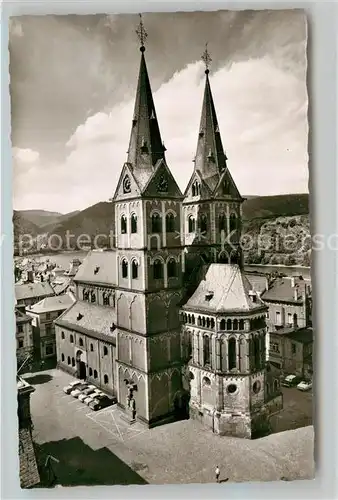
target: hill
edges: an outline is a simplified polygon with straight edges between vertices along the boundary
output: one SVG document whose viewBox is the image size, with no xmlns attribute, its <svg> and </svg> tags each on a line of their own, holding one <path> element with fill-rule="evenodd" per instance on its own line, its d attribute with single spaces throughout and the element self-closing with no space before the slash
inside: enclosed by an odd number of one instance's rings
<svg viewBox="0 0 338 500">
<path fill-rule="evenodd" d="M 35 225 L 39 227 L 45 224 L 55 222 L 60 218 L 63 214 L 57 212 L 53 212 L 42 210 L 21 210 L 23 211 L 18 211 L 20 215 L 26 219 L 26 220 L 31 222 Z"/>
<path fill-rule="evenodd" d="M 243 220 L 250 220 L 260 218 L 266 219 L 267 218 L 283 216 L 303 215 L 309 213 L 309 194 L 287 194 L 285 195 L 265 196 L 247 197 L 246 201 L 243 204 Z"/>
</svg>

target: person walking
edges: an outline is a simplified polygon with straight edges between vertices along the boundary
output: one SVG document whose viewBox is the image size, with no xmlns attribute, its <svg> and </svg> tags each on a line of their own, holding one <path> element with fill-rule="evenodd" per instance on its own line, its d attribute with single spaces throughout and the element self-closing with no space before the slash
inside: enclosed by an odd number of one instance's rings
<svg viewBox="0 0 338 500">
<path fill-rule="evenodd" d="M 217 464 L 215 471 L 216 482 L 219 483 L 220 471 L 219 467 L 218 466 Z"/>
</svg>

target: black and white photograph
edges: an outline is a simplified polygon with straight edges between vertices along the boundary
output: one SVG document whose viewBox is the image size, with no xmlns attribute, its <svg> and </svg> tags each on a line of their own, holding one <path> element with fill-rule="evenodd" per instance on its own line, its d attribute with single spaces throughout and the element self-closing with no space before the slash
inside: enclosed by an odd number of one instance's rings
<svg viewBox="0 0 338 500">
<path fill-rule="evenodd" d="M 315 478 L 313 411 L 314 344 L 311 268 L 313 245 L 310 229 L 309 199 L 307 18 L 304 11 L 295 9 L 123 14 L 19 16 L 9 19 L 9 57 L 12 155 L 13 159 L 13 268 L 16 359 L 19 473 L 21 488 L 54 488 L 79 486 L 217 483 L 226 496 L 229 483 L 286 481 Z"/>
</svg>

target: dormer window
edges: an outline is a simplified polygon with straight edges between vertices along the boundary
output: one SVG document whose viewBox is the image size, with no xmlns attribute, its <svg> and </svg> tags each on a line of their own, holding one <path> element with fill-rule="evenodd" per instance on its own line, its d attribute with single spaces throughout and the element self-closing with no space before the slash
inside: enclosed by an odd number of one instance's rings
<svg viewBox="0 0 338 500">
<path fill-rule="evenodd" d="M 148 146 L 146 141 L 143 137 L 142 140 L 141 145 L 141 149 L 140 147 L 142 153 L 148 153 Z"/>
<path fill-rule="evenodd" d="M 77 317 L 77 321 L 80 321 L 83 317 L 83 316 L 80 312 Z"/>
<path fill-rule="evenodd" d="M 110 327 L 110 331 L 113 332 L 116 328 L 116 326 L 113 322 L 112 325 Z"/>
<path fill-rule="evenodd" d="M 212 297 L 213 299 L 214 293 L 213 291 L 208 291 L 205 296 L 205 300 L 207 301 L 211 301 Z"/>
<path fill-rule="evenodd" d="M 95 267 L 94 272 L 95 276 L 99 271 L 100 267 L 98 265 L 97 267 Z"/>
</svg>

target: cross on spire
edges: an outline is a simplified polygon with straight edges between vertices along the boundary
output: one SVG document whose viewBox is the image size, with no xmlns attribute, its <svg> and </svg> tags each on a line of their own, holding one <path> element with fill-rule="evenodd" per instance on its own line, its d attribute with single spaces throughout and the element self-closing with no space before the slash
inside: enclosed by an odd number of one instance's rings
<svg viewBox="0 0 338 500">
<path fill-rule="evenodd" d="M 140 50 L 143 52 L 145 51 L 145 47 L 144 45 L 148 35 L 145 29 L 142 18 L 142 14 L 139 14 L 140 20 L 139 24 L 136 30 L 136 33 L 138 37 L 141 44 Z"/>
<path fill-rule="evenodd" d="M 208 50 L 208 41 L 205 45 L 205 50 L 202 55 L 201 58 L 204 63 L 206 68 L 205 73 L 208 74 L 209 72 L 209 67 L 212 61 L 212 59 Z"/>
</svg>

